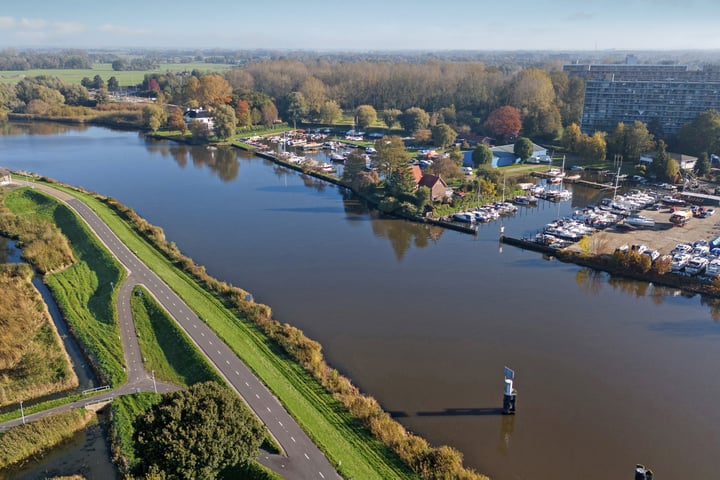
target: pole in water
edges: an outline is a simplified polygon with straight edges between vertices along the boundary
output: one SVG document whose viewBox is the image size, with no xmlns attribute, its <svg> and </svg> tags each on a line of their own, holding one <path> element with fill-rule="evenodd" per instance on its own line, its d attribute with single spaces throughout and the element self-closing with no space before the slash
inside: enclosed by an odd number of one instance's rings
<svg viewBox="0 0 720 480">
<path fill-rule="evenodd" d="M 504 385 L 503 408 L 503 414 L 510 415 L 515 414 L 516 408 L 516 401 L 517 391 L 513 388 L 514 376 L 514 371 L 508 367 L 504 367 Z"/>
<path fill-rule="evenodd" d="M 653 480 L 653 474 L 652 470 L 645 468 L 645 466 L 641 464 L 637 464 L 635 468 L 635 480 Z"/>
</svg>

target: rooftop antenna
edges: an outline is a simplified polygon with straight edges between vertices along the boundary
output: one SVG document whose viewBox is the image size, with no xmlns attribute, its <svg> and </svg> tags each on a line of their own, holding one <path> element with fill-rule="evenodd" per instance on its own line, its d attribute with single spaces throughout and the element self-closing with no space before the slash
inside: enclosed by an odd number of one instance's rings
<svg viewBox="0 0 720 480">
<path fill-rule="evenodd" d="M 513 370 L 507 367 L 504 367 L 504 385 L 503 408 L 503 414 L 508 415 L 514 415 L 516 410 L 516 401 L 517 391 L 513 387 L 514 378 L 515 374 Z"/>
</svg>

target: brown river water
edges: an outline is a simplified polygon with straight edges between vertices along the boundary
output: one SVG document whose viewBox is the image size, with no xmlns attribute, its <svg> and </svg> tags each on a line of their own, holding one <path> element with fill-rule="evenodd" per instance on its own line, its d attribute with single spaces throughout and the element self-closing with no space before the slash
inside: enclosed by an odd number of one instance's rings
<svg viewBox="0 0 720 480">
<path fill-rule="evenodd" d="M 256 300 L 272 306 L 276 318 L 296 325 L 322 344 L 329 362 L 375 398 L 405 426 L 436 444 L 448 444 L 463 452 L 466 464 L 499 480 L 606 479 L 632 478 L 636 462 L 652 468 L 657 479 L 718 479 L 720 436 L 720 391 L 715 362 L 720 361 L 720 308 L 713 301 L 644 283 L 619 279 L 497 243 L 501 224 L 509 236 L 530 234 L 552 219 L 599 199 L 597 191 L 575 189 L 573 201 L 521 210 L 516 216 L 480 226 L 477 236 L 380 217 L 341 189 L 234 150 L 183 146 L 149 140 L 135 133 L 54 125 L 9 125 L 0 138 L 0 166 L 34 172 L 118 198 L 165 231 L 168 238 L 215 276 L 252 292 Z M 519 404 L 516 416 L 501 416 L 504 365 L 515 369 Z"/>
</svg>

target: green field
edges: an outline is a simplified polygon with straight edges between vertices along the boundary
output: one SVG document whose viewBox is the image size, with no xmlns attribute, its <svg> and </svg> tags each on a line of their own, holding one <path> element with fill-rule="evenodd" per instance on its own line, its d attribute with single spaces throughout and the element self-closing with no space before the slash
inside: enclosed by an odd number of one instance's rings
<svg viewBox="0 0 720 480">
<path fill-rule="evenodd" d="M 137 85 L 143 81 L 145 74 L 152 73 L 179 72 L 197 70 L 203 72 L 221 72 L 231 69 L 233 65 L 225 64 L 214 64 L 199 62 L 193 63 L 175 63 L 161 64 L 156 70 L 130 71 L 113 71 L 111 64 L 94 64 L 92 69 L 36 69 L 17 71 L 0 71 L 0 82 L 7 83 L 17 83 L 25 77 L 31 77 L 45 75 L 57 77 L 66 82 L 79 84 L 84 77 L 92 78 L 96 75 L 100 75 L 105 82 L 114 75 L 121 86 Z"/>
</svg>

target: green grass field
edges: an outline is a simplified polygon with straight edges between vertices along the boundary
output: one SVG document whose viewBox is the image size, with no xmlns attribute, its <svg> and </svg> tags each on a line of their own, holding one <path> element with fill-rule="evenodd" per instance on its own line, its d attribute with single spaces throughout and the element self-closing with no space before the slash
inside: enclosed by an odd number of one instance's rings
<svg viewBox="0 0 720 480">
<path fill-rule="evenodd" d="M 209 381 L 224 382 L 212 367 L 193 345 L 189 338 L 167 313 L 150 295 L 143 287 L 136 287 L 131 301 L 133 317 L 146 370 L 154 370 L 157 379 L 180 385 L 187 386 L 200 382 Z"/>
<path fill-rule="evenodd" d="M 94 360 L 104 380 L 114 386 L 124 383 L 127 377 L 124 368 L 124 359 L 117 321 L 117 314 L 114 307 L 116 295 L 115 290 L 126 273 L 78 217 L 66 206 L 32 189 L 22 189 L 12 192 L 6 199 L 6 205 L 16 215 L 31 218 L 35 216 L 44 218 L 56 224 L 71 243 L 77 261 L 74 265 L 59 272 L 47 275 L 45 279 L 71 328 Z"/>
<path fill-rule="evenodd" d="M 225 64 L 214 64 L 199 62 L 193 63 L 175 63 L 161 64 L 157 69 L 140 71 L 113 71 L 111 64 L 98 63 L 93 65 L 92 69 L 37 69 L 17 71 L 0 71 L 0 82 L 7 83 L 17 83 L 25 77 L 44 75 L 57 77 L 66 82 L 79 84 L 84 77 L 92 78 L 96 75 L 100 75 L 105 82 L 112 76 L 116 77 L 120 86 L 126 86 L 137 85 L 143 81 L 145 74 L 152 73 L 179 72 L 197 70 L 203 72 L 221 72 L 231 69 L 233 65 Z"/>
</svg>

